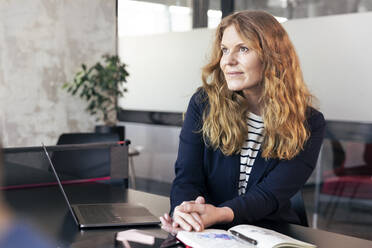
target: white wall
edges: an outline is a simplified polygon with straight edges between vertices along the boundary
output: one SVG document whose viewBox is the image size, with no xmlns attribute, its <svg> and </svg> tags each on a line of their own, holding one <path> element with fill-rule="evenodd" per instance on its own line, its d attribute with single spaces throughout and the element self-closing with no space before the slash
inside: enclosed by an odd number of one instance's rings
<svg viewBox="0 0 372 248">
<path fill-rule="evenodd" d="M 213 38 L 213 30 L 207 29 L 197 29 L 197 30 L 185 32 L 177 32 L 138 37 L 119 37 L 119 53 L 123 61 L 127 64 L 130 75 L 127 86 L 129 92 L 120 101 L 120 105 L 125 109 L 138 110 L 178 112 L 184 112 L 189 99 L 197 87 L 201 86 L 201 68 L 207 61 L 207 55 L 210 49 Z"/>
<path fill-rule="evenodd" d="M 372 65 L 372 30 L 371 26 L 372 20 L 372 12 L 367 13 L 353 14 L 289 21 L 284 25 L 288 32 L 295 46 L 300 58 L 304 74 L 305 80 L 314 94 L 318 97 L 320 104 L 320 108 L 325 115 L 326 119 L 365 122 L 372 122 L 372 75 L 371 71 Z"/>
<path fill-rule="evenodd" d="M 367 13 L 352 14 L 305 19 L 297 19 L 283 23 L 292 40 L 300 57 L 305 79 L 310 89 L 319 99 L 321 112 L 323 111 L 327 119 L 372 122 L 372 112 L 368 106 L 372 106 L 372 73 L 370 73 L 372 64 L 372 29 L 370 25 L 372 21 L 372 12 Z M 121 106 L 126 109 L 180 112 L 185 111 L 189 97 L 201 83 L 201 67 L 205 64 L 213 38 L 214 30 L 206 29 L 200 29 L 183 33 L 171 33 L 139 37 L 119 37 L 119 48 L 122 59 L 129 65 L 128 69 L 131 74 L 128 83 L 129 92 L 120 102 Z"/>
</svg>

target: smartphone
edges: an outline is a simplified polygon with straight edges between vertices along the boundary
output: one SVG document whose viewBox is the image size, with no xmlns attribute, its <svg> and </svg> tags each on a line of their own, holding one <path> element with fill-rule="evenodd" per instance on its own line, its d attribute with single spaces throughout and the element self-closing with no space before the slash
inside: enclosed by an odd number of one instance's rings
<svg viewBox="0 0 372 248">
<path fill-rule="evenodd" d="M 160 247 L 161 248 L 185 248 L 185 245 L 176 238 L 176 236 L 169 234 L 167 238 L 163 241 Z"/>
</svg>

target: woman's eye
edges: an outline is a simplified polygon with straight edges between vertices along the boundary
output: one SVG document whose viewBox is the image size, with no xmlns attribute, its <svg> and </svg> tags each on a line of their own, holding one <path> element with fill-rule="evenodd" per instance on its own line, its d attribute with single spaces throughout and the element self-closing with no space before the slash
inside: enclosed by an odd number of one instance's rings
<svg viewBox="0 0 372 248">
<path fill-rule="evenodd" d="M 228 53 L 228 49 L 226 48 L 221 48 L 221 50 L 223 54 L 227 54 Z"/>
<path fill-rule="evenodd" d="M 249 49 L 246 47 L 240 47 L 240 52 L 248 52 Z"/>
</svg>

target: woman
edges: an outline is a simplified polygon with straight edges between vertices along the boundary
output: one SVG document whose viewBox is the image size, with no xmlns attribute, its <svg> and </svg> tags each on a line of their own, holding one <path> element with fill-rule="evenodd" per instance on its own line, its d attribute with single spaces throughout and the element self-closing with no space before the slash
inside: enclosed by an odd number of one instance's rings
<svg viewBox="0 0 372 248">
<path fill-rule="evenodd" d="M 324 134 L 325 121 L 323 115 L 312 107 L 312 96 L 305 85 L 296 52 L 285 30 L 272 15 L 261 11 L 242 11 L 224 18 L 217 29 L 210 63 L 203 68 L 203 85 L 191 98 L 181 132 L 178 156 L 175 166 L 176 177 L 173 183 L 171 193 L 171 217 L 167 214 L 160 218 L 164 229 L 172 233 L 180 229 L 199 231 L 216 224 L 224 224 L 233 225 L 268 220 L 295 223 L 299 223 L 299 218 L 291 207 L 290 198 L 303 187 L 315 167 Z"/>
</svg>

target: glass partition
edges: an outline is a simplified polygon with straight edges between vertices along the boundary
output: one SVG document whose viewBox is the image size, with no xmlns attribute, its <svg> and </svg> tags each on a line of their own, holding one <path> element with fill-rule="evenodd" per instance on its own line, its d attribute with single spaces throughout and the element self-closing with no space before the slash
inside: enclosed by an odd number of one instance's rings
<svg viewBox="0 0 372 248">
<path fill-rule="evenodd" d="M 82 183 L 99 181 L 112 182 L 118 179 L 121 182 L 128 178 L 128 148 L 127 144 L 119 144 L 116 142 L 98 143 L 50 146 L 46 147 L 47 151 L 59 177 L 63 183 Z M 56 178 L 53 173 L 47 156 L 42 147 L 20 147 L 16 148 L 4 148 L 4 161 L 2 170 L 3 174 L 3 180 L 2 189 L 8 189 L 47 186 L 52 185 L 56 183 Z"/>
<path fill-rule="evenodd" d="M 312 213 L 312 225 L 317 228 L 358 237 L 372 240 L 372 129 L 372 124 L 335 121 L 328 121 L 327 124 L 325 140 L 324 140 L 318 165 L 314 174 L 315 180 L 315 184 L 310 182 L 305 188 L 307 193 L 307 198 L 306 205 L 310 214 Z"/>
</svg>

